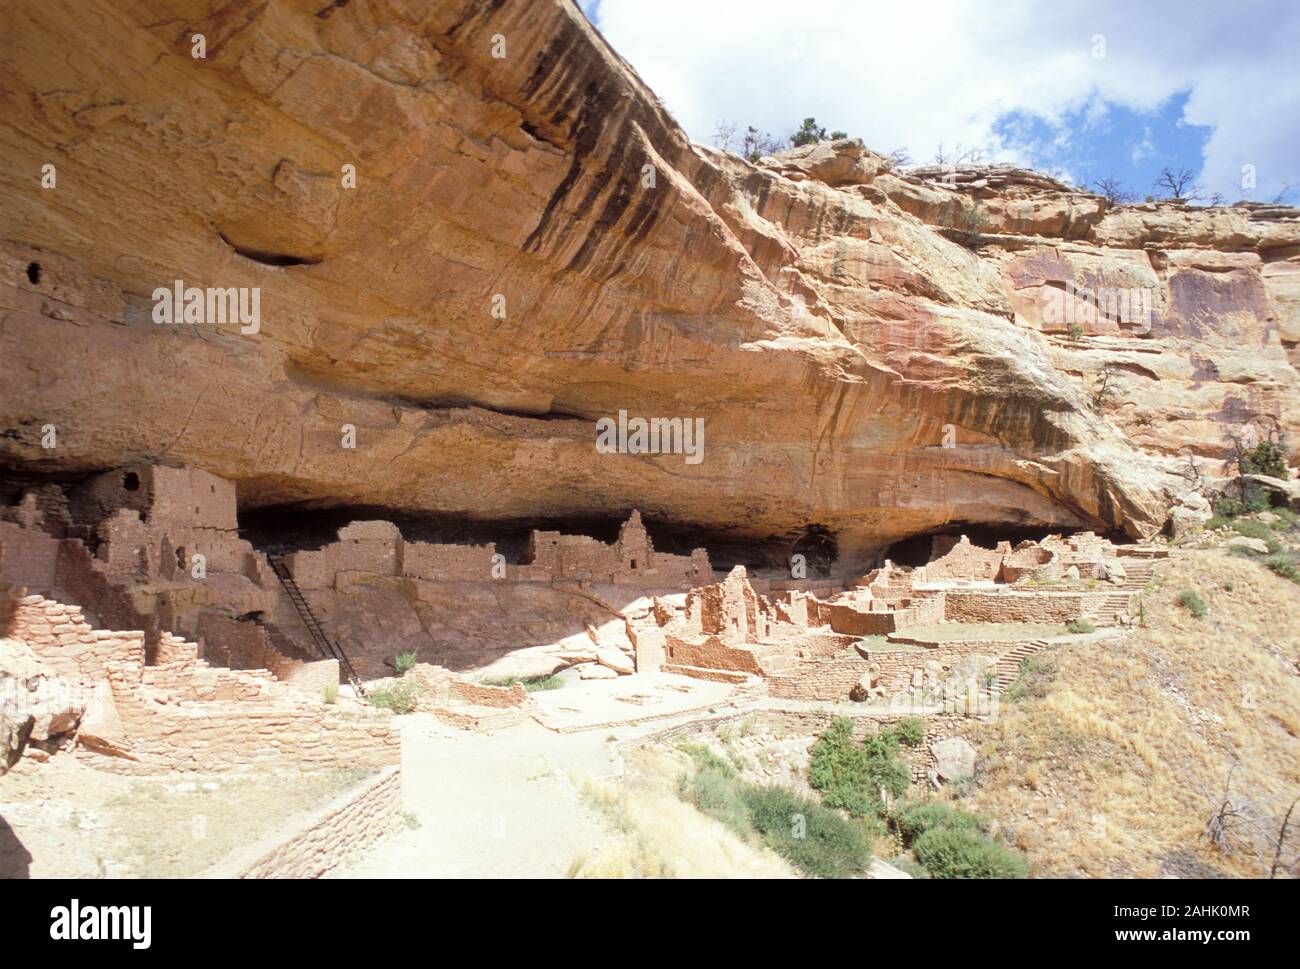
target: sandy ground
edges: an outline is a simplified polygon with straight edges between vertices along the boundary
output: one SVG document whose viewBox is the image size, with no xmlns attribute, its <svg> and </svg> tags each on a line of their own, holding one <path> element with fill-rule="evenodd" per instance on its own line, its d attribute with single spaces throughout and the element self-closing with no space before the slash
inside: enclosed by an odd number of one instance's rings
<svg viewBox="0 0 1300 969">
<path fill-rule="evenodd" d="M 0 878 L 188 877 L 197 874 L 238 848 L 309 812 L 358 781 L 359 772 L 340 771 L 305 774 L 208 775 L 178 774 L 161 777 L 126 777 L 89 768 L 65 753 L 40 764 L 25 758 L 0 780 Z"/>
<path fill-rule="evenodd" d="M 654 673 L 615 680 L 580 681 L 570 676 L 562 689 L 534 693 L 541 719 L 555 730 L 533 721 L 490 735 L 454 729 L 425 714 L 403 717 L 403 802 L 418 825 L 387 838 L 365 860 L 335 877 L 561 877 L 579 860 L 619 837 L 607 814 L 578 792 L 575 779 L 618 778 L 625 772 L 617 742 L 643 736 L 679 722 L 727 709 L 733 686 Z"/>
<path fill-rule="evenodd" d="M 626 773 L 618 745 L 685 721 L 733 711 L 730 685 L 657 674 L 588 682 L 571 675 L 560 690 L 537 692 L 538 716 L 554 730 L 533 720 L 494 735 L 458 730 L 422 713 L 403 717 L 403 797 L 409 823 L 340 877 L 561 877 L 577 863 L 626 840 L 607 805 L 592 802 L 590 783 L 622 780 Z M 130 778 L 95 771 L 62 754 L 41 765 L 26 761 L 0 781 L 0 877 L 112 877 L 193 875 L 289 818 L 322 802 L 356 780 L 347 771 L 321 775 Z"/>
<path fill-rule="evenodd" d="M 578 855 L 603 843 L 611 834 L 606 818 L 582 799 L 569 777 L 572 770 L 605 777 L 621 771 L 621 762 L 605 732 L 558 734 L 531 722 L 490 736 L 455 730 L 425 714 L 403 717 L 403 789 L 405 806 L 419 823 L 384 840 L 364 861 L 337 877 L 562 877 Z"/>
<path fill-rule="evenodd" d="M 703 714 L 726 705 L 735 692 L 734 685 L 660 673 L 644 673 L 607 680 L 583 681 L 575 677 L 566 677 L 564 688 L 533 693 L 539 709 L 539 718 L 544 725 L 558 731 L 587 730 L 626 726 L 648 721 L 673 719 L 684 713 Z"/>
</svg>

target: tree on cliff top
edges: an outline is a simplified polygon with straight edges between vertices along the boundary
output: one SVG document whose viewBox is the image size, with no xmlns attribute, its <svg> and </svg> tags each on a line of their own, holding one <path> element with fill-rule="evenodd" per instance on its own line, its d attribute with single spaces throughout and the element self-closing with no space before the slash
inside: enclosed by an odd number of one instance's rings
<svg viewBox="0 0 1300 969">
<path fill-rule="evenodd" d="M 747 126 L 743 133 L 739 133 L 739 124 L 724 119 L 715 123 L 713 142 L 716 148 L 726 151 L 739 151 L 744 158 L 751 162 L 757 161 L 760 157 L 784 150 L 786 143 L 766 132 L 762 132 L 754 126 Z"/>
<path fill-rule="evenodd" d="M 1153 190 L 1163 193 L 1166 197 L 1183 201 L 1193 201 L 1202 199 L 1203 187 L 1195 180 L 1195 173 L 1181 165 L 1176 170 L 1166 165 L 1162 169 L 1153 186 Z"/>
<path fill-rule="evenodd" d="M 828 135 L 824 128 L 817 126 L 815 118 L 806 118 L 800 127 L 787 142 L 753 126 L 747 126 L 742 134 L 737 123 L 724 120 L 716 122 L 712 139 L 714 146 L 725 151 L 739 150 L 741 156 L 754 163 L 761 157 L 782 151 L 789 147 L 798 147 L 826 140 L 836 140 L 848 137 L 845 131 L 833 131 Z"/>
<path fill-rule="evenodd" d="M 790 138 L 791 147 L 799 147 L 827 140 L 836 140 L 848 137 L 846 132 L 840 131 L 834 131 L 828 135 L 825 128 L 818 126 L 814 117 L 806 117 L 801 125 Z"/>
<path fill-rule="evenodd" d="M 1124 187 L 1118 178 L 1112 176 L 1108 176 L 1092 180 L 1090 186 L 1094 193 L 1106 198 L 1112 206 L 1117 205 L 1134 203 L 1137 199 L 1136 193 Z"/>
</svg>

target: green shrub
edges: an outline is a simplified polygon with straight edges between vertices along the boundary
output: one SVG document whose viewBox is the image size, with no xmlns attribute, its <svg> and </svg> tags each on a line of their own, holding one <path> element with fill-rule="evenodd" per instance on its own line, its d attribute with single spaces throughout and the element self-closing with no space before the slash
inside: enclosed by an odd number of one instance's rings
<svg viewBox="0 0 1300 969">
<path fill-rule="evenodd" d="M 1223 495 L 1213 501 L 1213 509 L 1217 518 L 1231 519 L 1247 513 L 1258 512 L 1268 510 L 1271 504 L 1268 492 L 1259 487 L 1251 485 L 1242 487 L 1242 494 L 1240 498 Z"/>
<path fill-rule="evenodd" d="M 1233 528 L 1239 535 L 1262 540 L 1270 540 L 1273 535 L 1272 531 L 1265 523 L 1252 520 L 1238 520 L 1233 523 Z"/>
<path fill-rule="evenodd" d="M 1235 518 L 1243 513 L 1243 507 L 1240 500 L 1225 495 L 1215 499 L 1212 505 L 1215 517 L 1211 519 L 1211 523 L 1217 520 L 1227 520 Z"/>
<path fill-rule="evenodd" d="M 910 768 L 898 758 L 900 732 L 895 729 L 886 729 L 867 737 L 860 747 L 852 742 L 852 722 L 845 718 L 836 718 L 813 746 L 810 767 L 810 784 L 821 793 L 824 805 L 842 809 L 856 817 L 867 817 L 880 814 L 883 810 L 880 794 L 881 787 L 897 798 L 906 792 L 911 780 Z M 909 736 L 915 735 L 915 727 L 910 725 L 905 729 Z"/>
<path fill-rule="evenodd" d="M 1095 632 L 1095 626 L 1089 621 L 1080 619 L 1069 622 L 1066 627 L 1068 632 L 1075 634 L 1083 634 Z"/>
<path fill-rule="evenodd" d="M 829 807 L 840 808 L 858 818 L 879 813 L 883 808 L 870 768 L 870 758 L 864 748 L 854 745 L 852 738 L 852 722 L 846 718 L 835 718 L 829 728 L 822 733 L 812 747 L 810 765 L 810 785 L 822 793 L 823 803 Z"/>
<path fill-rule="evenodd" d="M 889 759 L 897 756 L 899 752 L 900 738 L 894 730 L 886 728 L 864 738 L 862 748 L 870 759 Z"/>
<path fill-rule="evenodd" d="M 683 743 L 678 745 L 678 749 L 690 756 L 696 767 L 697 771 L 710 771 L 719 773 L 727 777 L 734 777 L 737 772 L 733 765 L 721 757 L 710 747 L 704 744 L 694 743 Z"/>
<path fill-rule="evenodd" d="M 958 217 L 958 227 L 961 231 L 969 233 L 980 233 L 986 230 L 990 224 L 990 220 L 974 199 L 963 205 Z"/>
<path fill-rule="evenodd" d="M 1024 878 L 1028 876 L 1028 862 L 1022 855 L 997 844 L 978 832 L 955 827 L 939 826 L 926 831 L 918 836 L 911 845 L 919 862 L 936 878 Z"/>
<path fill-rule="evenodd" d="M 560 688 L 564 686 L 564 681 L 558 676 L 554 674 L 524 679 L 522 682 L 526 691 L 531 692 L 546 691 Z"/>
<path fill-rule="evenodd" d="M 519 683 L 529 692 L 557 689 L 563 686 L 564 682 L 558 675 L 552 674 L 525 678 L 514 676 L 488 678 L 483 681 L 484 685 L 507 687 Z"/>
<path fill-rule="evenodd" d="M 689 755 L 697 766 L 694 774 L 683 778 L 679 789 L 682 798 L 747 840 L 757 837 L 806 876 L 828 878 L 853 877 L 863 872 L 871 857 L 871 836 L 884 834 L 884 826 L 874 817 L 864 821 L 850 821 L 829 807 L 783 788 L 759 786 L 742 780 L 732 765 L 703 744 L 683 744 L 678 748 Z"/>
<path fill-rule="evenodd" d="M 1242 504 L 1244 511 L 1254 513 L 1268 510 L 1271 503 L 1268 492 L 1261 488 L 1253 486 L 1245 488 Z"/>
<path fill-rule="evenodd" d="M 396 654 L 394 662 L 394 667 L 398 675 L 401 676 L 410 671 L 416 665 L 417 657 L 417 651 L 409 651 Z"/>
<path fill-rule="evenodd" d="M 744 785 L 744 798 L 753 828 L 760 833 L 765 843 L 806 876 L 824 878 L 844 878 L 862 875 L 871 858 L 870 836 L 879 829 L 879 822 L 865 823 L 846 819 L 834 811 L 784 788 Z"/>
<path fill-rule="evenodd" d="M 397 714 L 407 714 L 412 712 L 416 709 L 417 701 L 416 689 L 410 681 L 398 680 L 390 685 L 370 692 L 367 697 L 368 702 L 377 707 L 388 709 Z"/>
<path fill-rule="evenodd" d="M 905 794 L 911 782 L 911 771 L 906 763 L 896 758 L 870 757 L 868 761 L 868 772 L 876 786 L 883 789 L 896 798 Z"/>
<path fill-rule="evenodd" d="M 899 721 L 895 726 L 893 731 L 901 744 L 908 747 L 918 747 L 924 742 L 925 734 L 925 728 L 924 721 L 919 717 L 908 717 Z"/>
<path fill-rule="evenodd" d="M 1202 618 L 1207 614 L 1207 608 L 1205 602 L 1196 591 L 1188 589 L 1181 592 L 1177 598 L 1177 604 L 1187 609 L 1194 618 Z"/>
<path fill-rule="evenodd" d="M 906 843 L 910 843 L 925 832 L 939 828 L 948 828 L 982 834 L 986 832 L 990 823 L 988 819 L 972 813 L 952 808 L 949 804 L 938 801 L 923 802 L 919 801 L 903 801 L 897 805 L 891 815 L 895 827 Z"/>
<path fill-rule="evenodd" d="M 683 779 L 680 792 L 682 797 L 702 812 L 719 821 L 744 838 L 751 837 L 754 831 L 744 797 L 745 784 L 732 774 L 708 768 L 697 770 L 694 775 Z"/>
<path fill-rule="evenodd" d="M 1270 509 L 1287 527 L 1294 527 L 1300 520 L 1300 516 L 1288 508 L 1282 507 L 1277 507 Z"/>
<path fill-rule="evenodd" d="M 1294 582 L 1300 583 L 1300 569 L 1292 559 L 1285 555 L 1275 555 L 1267 560 L 1266 564 L 1275 574 Z"/>
<path fill-rule="evenodd" d="M 1246 474 L 1258 474 L 1283 479 L 1288 477 L 1288 469 L 1285 449 L 1279 441 L 1265 441 L 1242 453 L 1240 465 L 1241 471 Z"/>
<path fill-rule="evenodd" d="M 817 779 L 812 780 L 812 786 L 821 792 L 823 803 L 828 807 L 839 808 L 858 818 L 875 816 L 883 812 L 883 804 L 880 798 L 878 785 L 872 775 L 870 759 L 861 748 L 850 748 L 834 755 L 832 766 L 826 766 L 827 755 L 823 755 L 823 769 L 831 771 L 830 780 L 819 786 Z"/>
<path fill-rule="evenodd" d="M 339 685 L 336 683 L 325 685 L 324 692 L 324 703 L 328 705 L 333 705 L 336 703 L 339 691 Z"/>
<path fill-rule="evenodd" d="M 990 225 L 990 219 L 974 199 L 954 205 L 945 211 L 941 217 L 942 224 L 966 234 L 978 234 L 984 232 Z"/>
</svg>

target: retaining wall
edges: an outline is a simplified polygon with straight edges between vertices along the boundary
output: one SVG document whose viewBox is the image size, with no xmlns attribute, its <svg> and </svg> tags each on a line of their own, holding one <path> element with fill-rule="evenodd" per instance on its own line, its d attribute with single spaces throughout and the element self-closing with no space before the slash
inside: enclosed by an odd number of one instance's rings
<svg viewBox="0 0 1300 969">
<path fill-rule="evenodd" d="M 392 765 L 340 795 L 305 819 L 264 838 L 204 872 L 202 878 L 316 878 L 357 859 L 387 835 L 397 830 L 402 822 L 402 796 L 400 768 Z"/>
</svg>

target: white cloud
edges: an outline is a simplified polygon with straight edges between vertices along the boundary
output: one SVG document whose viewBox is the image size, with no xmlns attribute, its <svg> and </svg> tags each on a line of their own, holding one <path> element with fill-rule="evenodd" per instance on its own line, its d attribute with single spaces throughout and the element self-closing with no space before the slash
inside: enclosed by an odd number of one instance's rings
<svg viewBox="0 0 1300 969">
<path fill-rule="evenodd" d="M 1134 144 L 1130 150 L 1130 158 L 1133 163 L 1138 163 L 1151 156 L 1155 153 L 1155 146 L 1152 139 L 1152 132 L 1150 126 L 1145 126 L 1143 130 L 1143 138 L 1141 142 Z"/>
<path fill-rule="evenodd" d="M 1034 163 L 1033 142 L 1004 143 L 993 130 L 996 120 L 1010 111 L 1030 112 L 1058 124 L 1065 113 L 1085 111 L 1084 131 L 1068 132 L 1082 139 L 1112 104 L 1151 112 L 1178 92 L 1192 90 L 1184 120 L 1216 128 L 1206 151 L 1204 180 L 1212 188 L 1234 196 L 1243 162 L 1258 166 L 1261 191 L 1273 181 L 1300 181 L 1300 74 L 1292 65 L 1300 45 L 1300 10 L 1283 0 L 1238 9 L 1214 0 L 1189 0 L 1176 7 L 1109 0 L 1064 10 L 1059 3 L 1012 0 L 993 5 L 975 0 L 935 0 L 923 5 L 837 0 L 600 0 L 598 25 L 696 140 L 708 140 L 716 121 L 724 118 L 786 135 L 809 113 L 829 129 L 846 129 L 881 151 L 906 145 L 916 160 L 928 160 L 940 143 L 984 146 L 999 160 Z M 1098 34 L 1105 39 L 1105 58 L 1093 57 Z"/>
</svg>

